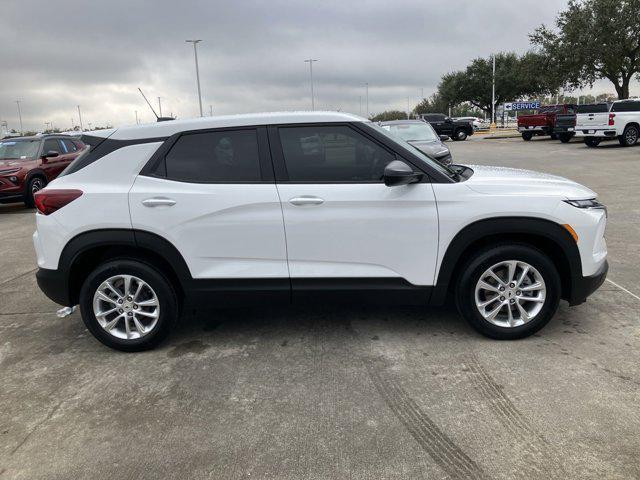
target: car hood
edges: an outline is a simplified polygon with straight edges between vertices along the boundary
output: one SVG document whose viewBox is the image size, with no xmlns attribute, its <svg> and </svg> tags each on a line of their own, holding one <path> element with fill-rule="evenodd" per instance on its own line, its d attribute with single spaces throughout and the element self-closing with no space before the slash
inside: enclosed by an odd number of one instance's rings
<svg viewBox="0 0 640 480">
<path fill-rule="evenodd" d="M 22 167 L 24 166 L 26 161 L 29 161 L 29 159 L 24 159 L 18 160 L 9 159 L 5 160 L 0 160 L 0 170 L 3 170 L 11 168 Z"/>
<path fill-rule="evenodd" d="M 448 147 L 439 141 L 411 141 L 407 143 L 409 143 L 428 155 L 433 157 L 437 157 L 445 155 L 445 153 L 449 153 Z"/>
<path fill-rule="evenodd" d="M 527 170 L 503 167 L 468 165 L 475 173 L 465 182 L 469 188 L 483 194 L 506 195 L 534 195 L 557 196 L 568 199 L 581 199 L 594 198 L 598 195 L 587 187 L 568 179 L 559 176 Z"/>
</svg>

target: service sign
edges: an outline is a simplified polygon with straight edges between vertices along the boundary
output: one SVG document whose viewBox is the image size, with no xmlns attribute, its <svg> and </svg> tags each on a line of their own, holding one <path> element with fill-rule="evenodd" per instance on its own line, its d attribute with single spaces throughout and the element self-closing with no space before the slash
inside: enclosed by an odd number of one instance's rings
<svg viewBox="0 0 640 480">
<path fill-rule="evenodd" d="M 504 109 L 507 111 L 530 110 L 535 110 L 540 108 L 540 102 L 536 101 L 537 102 L 516 102 L 504 103 Z"/>
</svg>

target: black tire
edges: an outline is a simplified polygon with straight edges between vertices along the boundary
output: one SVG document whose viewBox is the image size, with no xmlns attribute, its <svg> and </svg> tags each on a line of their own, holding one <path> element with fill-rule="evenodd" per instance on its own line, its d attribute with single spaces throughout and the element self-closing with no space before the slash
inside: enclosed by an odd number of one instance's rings
<svg viewBox="0 0 640 480">
<path fill-rule="evenodd" d="M 543 252 L 533 247 L 522 244 L 500 244 L 479 252 L 469 260 L 462 270 L 455 292 L 456 304 L 459 311 L 475 330 L 488 337 L 501 340 L 507 340 L 523 338 L 531 335 L 539 330 L 549 322 L 557 310 L 561 293 L 561 281 L 557 270 L 551 259 Z M 504 327 L 493 324 L 483 317 L 476 306 L 475 289 L 477 283 L 484 272 L 494 265 L 507 260 L 516 260 L 527 263 L 538 271 L 544 281 L 546 288 L 546 297 L 540 310 L 533 319 L 519 326 L 509 327 Z"/>
<path fill-rule="evenodd" d="M 522 135 L 522 139 L 525 141 L 530 141 L 533 137 L 533 133 L 531 132 L 523 132 Z"/>
<path fill-rule="evenodd" d="M 597 147 L 600 143 L 600 139 L 593 137 L 585 137 L 584 140 L 585 145 L 586 145 L 591 148 L 593 148 Z"/>
<path fill-rule="evenodd" d="M 38 191 L 45 187 L 47 183 L 46 179 L 40 176 L 33 176 L 28 182 L 26 186 L 24 203 L 31 208 L 35 207 L 34 194 Z"/>
<path fill-rule="evenodd" d="M 554 133 L 551 133 L 550 136 L 551 140 L 556 140 L 558 139 L 558 135 Z"/>
<path fill-rule="evenodd" d="M 88 330 L 103 344 L 117 350 L 131 352 L 152 349 L 166 338 L 177 321 L 179 314 L 179 304 L 173 285 L 161 272 L 149 264 L 126 258 L 109 261 L 98 266 L 86 279 L 81 289 L 79 302 L 83 320 Z M 157 322 L 151 331 L 140 338 L 132 339 L 119 338 L 107 332 L 99 323 L 94 313 L 93 300 L 95 292 L 104 281 L 118 275 L 132 275 L 147 283 L 153 290 L 157 296 L 159 307 L 159 314 Z"/>
<path fill-rule="evenodd" d="M 622 135 L 618 137 L 620 145 L 627 147 L 635 145 L 637 143 L 640 136 L 640 132 L 637 126 L 631 125 L 626 127 Z"/>
<path fill-rule="evenodd" d="M 569 143 L 573 135 L 569 133 L 564 133 L 559 135 L 559 138 L 562 143 Z"/>
<path fill-rule="evenodd" d="M 466 140 L 468 135 L 466 131 L 464 129 L 460 128 L 461 129 L 458 129 L 454 132 L 453 139 L 457 141 L 462 141 Z"/>
</svg>

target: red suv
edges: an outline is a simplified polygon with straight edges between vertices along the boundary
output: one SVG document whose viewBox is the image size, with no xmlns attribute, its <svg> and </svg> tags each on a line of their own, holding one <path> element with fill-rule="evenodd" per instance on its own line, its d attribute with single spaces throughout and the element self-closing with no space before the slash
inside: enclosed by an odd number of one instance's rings
<svg viewBox="0 0 640 480">
<path fill-rule="evenodd" d="M 78 139 L 69 136 L 59 135 L 40 135 L 42 136 L 7 138 L 0 141 L 0 203 L 23 202 L 28 206 L 34 206 L 33 194 L 46 186 L 48 182 L 54 179 L 81 153 L 85 150 L 86 145 Z"/>
</svg>

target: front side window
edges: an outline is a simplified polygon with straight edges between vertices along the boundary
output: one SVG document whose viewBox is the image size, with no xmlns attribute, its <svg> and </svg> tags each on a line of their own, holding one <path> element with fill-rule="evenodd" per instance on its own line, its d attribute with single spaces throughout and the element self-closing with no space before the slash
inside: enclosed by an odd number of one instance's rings
<svg viewBox="0 0 640 480">
<path fill-rule="evenodd" d="M 346 126 L 315 126 L 311 127 L 282 127 L 279 131 L 287 173 L 291 182 L 336 182 L 353 183 L 382 182 L 385 166 L 395 159 L 394 155 L 381 146 L 361 134 Z"/>
<path fill-rule="evenodd" d="M 195 183 L 229 183 L 256 182 L 261 180 L 261 175 L 257 135 L 255 130 L 237 130 L 233 131 L 223 131 L 185 134 L 179 138 L 165 157 L 167 178 L 180 181 Z"/>
<path fill-rule="evenodd" d="M 57 139 L 48 139 L 44 141 L 43 152 L 43 154 L 47 154 L 51 151 L 54 151 L 60 153 L 61 149 L 61 148 L 58 143 Z"/>
</svg>

